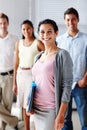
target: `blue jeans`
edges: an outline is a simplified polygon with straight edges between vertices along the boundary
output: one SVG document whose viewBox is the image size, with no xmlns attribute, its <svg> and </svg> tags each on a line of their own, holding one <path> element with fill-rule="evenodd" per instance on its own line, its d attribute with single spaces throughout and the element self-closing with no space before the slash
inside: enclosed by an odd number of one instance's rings
<svg viewBox="0 0 87 130">
<path fill-rule="evenodd" d="M 87 86 L 83 88 L 80 88 L 77 84 L 76 87 L 72 90 L 71 97 L 68 108 L 66 115 L 64 128 L 61 130 L 73 130 L 72 115 L 72 99 L 74 98 L 76 105 L 79 116 L 80 121 L 82 129 L 83 130 L 87 130 Z"/>
</svg>

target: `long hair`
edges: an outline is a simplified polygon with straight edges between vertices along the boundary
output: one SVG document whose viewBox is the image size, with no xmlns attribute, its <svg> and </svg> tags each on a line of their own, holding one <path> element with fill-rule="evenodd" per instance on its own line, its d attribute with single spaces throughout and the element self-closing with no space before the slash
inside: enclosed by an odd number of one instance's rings
<svg viewBox="0 0 87 130">
<path fill-rule="evenodd" d="M 21 24 L 22 27 L 23 24 L 27 24 L 30 25 L 34 30 L 33 24 L 30 20 L 26 19 L 28 20 L 24 20 Z M 34 31 L 32 35 L 35 39 Z M 24 35 L 22 35 L 22 39 L 25 39 Z"/>
<path fill-rule="evenodd" d="M 55 32 L 59 31 L 58 30 L 58 26 L 54 20 L 50 19 L 46 19 L 44 20 L 40 22 L 39 21 L 38 27 L 38 31 L 39 33 L 40 26 L 43 24 L 51 24 Z"/>
</svg>

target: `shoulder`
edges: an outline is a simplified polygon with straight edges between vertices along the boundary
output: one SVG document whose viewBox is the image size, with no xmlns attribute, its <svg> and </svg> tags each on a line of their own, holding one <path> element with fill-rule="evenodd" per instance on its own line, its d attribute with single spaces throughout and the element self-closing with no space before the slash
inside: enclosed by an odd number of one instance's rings
<svg viewBox="0 0 87 130">
<path fill-rule="evenodd" d="M 38 39 L 36 37 L 34 40 L 34 43 L 38 43 Z"/>
<path fill-rule="evenodd" d="M 65 71 L 66 69 L 66 74 L 69 70 L 71 72 L 73 68 L 73 63 L 69 53 L 65 50 L 64 49 L 60 49 L 56 56 L 55 61 L 55 70 L 60 69 L 61 72 L 61 70 Z"/>
<path fill-rule="evenodd" d="M 68 63 L 73 64 L 72 61 L 71 57 L 68 51 L 67 51 L 63 49 L 59 49 L 58 53 L 57 51 L 56 59 L 57 63 L 59 60 L 61 63 L 65 63 L 65 61 L 68 65 Z"/>
<path fill-rule="evenodd" d="M 69 55 L 68 51 L 67 51 L 64 49 L 59 48 L 59 49 L 57 53 L 57 57 L 59 55 L 60 56 L 64 56 Z"/>
<path fill-rule="evenodd" d="M 62 40 L 62 38 L 66 38 L 67 34 L 68 33 L 63 33 L 65 34 L 60 35 L 57 37 L 57 41 Z"/>
<path fill-rule="evenodd" d="M 16 42 L 16 47 L 19 48 L 22 43 L 23 45 L 23 39 L 21 39 Z"/>
<path fill-rule="evenodd" d="M 38 62 L 37 61 L 41 56 L 44 52 L 45 51 L 42 51 L 38 53 L 35 58 L 34 62 Z"/>
<path fill-rule="evenodd" d="M 44 45 L 39 39 L 38 42 L 37 47 L 39 51 L 44 51 L 45 49 Z"/>
<path fill-rule="evenodd" d="M 87 34 L 83 32 L 79 32 L 78 35 L 78 42 L 80 43 L 85 43 L 80 45 L 82 45 L 82 46 L 86 45 L 87 47 Z"/>
<path fill-rule="evenodd" d="M 66 37 L 67 37 L 67 33 L 64 34 L 59 36 L 58 36 L 56 40 L 57 42 L 58 47 L 59 46 L 64 43 L 65 43 Z"/>
<path fill-rule="evenodd" d="M 87 34 L 83 32 L 79 32 L 78 35 L 80 37 L 87 40 Z"/>
<path fill-rule="evenodd" d="M 38 39 L 36 39 L 37 44 L 42 44 L 42 42 Z"/>
<path fill-rule="evenodd" d="M 38 39 L 36 37 L 33 42 L 33 46 L 37 46 L 38 44 Z"/>
<path fill-rule="evenodd" d="M 79 31 L 79 35 L 86 36 L 87 36 L 87 34 L 83 32 Z"/>
</svg>

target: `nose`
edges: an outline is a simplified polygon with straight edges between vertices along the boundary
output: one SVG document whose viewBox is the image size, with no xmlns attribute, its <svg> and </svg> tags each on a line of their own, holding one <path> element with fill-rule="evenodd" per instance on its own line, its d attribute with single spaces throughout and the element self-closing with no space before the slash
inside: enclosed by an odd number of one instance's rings
<svg viewBox="0 0 87 130">
<path fill-rule="evenodd" d="M 26 28 L 25 33 L 29 33 L 29 29 L 28 31 Z"/>
<path fill-rule="evenodd" d="M 68 21 L 70 22 L 71 25 L 73 22 L 73 20 Z"/>
<path fill-rule="evenodd" d="M 44 35 L 45 39 L 49 34 L 48 32 L 45 32 Z"/>
<path fill-rule="evenodd" d="M 4 27 L 6 25 L 2 23 L 1 26 L 2 27 Z"/>
</svg>

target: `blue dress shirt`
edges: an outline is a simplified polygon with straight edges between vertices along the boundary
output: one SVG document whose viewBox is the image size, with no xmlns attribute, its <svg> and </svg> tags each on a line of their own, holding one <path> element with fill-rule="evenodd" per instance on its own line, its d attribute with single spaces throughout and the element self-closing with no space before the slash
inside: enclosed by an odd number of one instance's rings
<svg viewBox="0 0 87 130">
<path fill-rule="evenodd" d="M 62 48 L 68 51 L 69 52 L 73 62 L 73 80 L 72 89 L 74 88 L 77 82 L 78 81 L 82 79 L 87 70 L 87 34 L 80 32 L 76 33 L 78 34 L 73 37 L 69 36 L 67 32 L 63 35 L 58 37 L 57 39 L 58 47 Z"/>
</svg>

